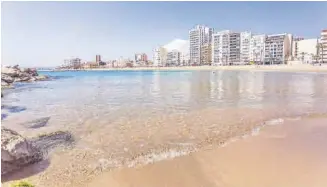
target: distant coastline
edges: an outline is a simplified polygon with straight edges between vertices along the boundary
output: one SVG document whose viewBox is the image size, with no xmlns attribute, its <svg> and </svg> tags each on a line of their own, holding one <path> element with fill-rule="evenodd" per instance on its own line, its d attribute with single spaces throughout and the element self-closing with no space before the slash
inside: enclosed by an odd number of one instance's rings
<svg viewBox="0 0 327 187">
<path fill-rule="evenodd" d="M 172 71 L 195 70 L 234 70 L 257 71 L 275 71 L 298 72 L 327 72 L 327 65 L 321 65 L 323 66 L 315 65 L 316 66 L 310 65 L 245 65 L 241 66 L 193 66 L 171 67 L 135 67 L 113 68 L 98 68 L 76 69 L 65 69 L 45 70 L 42 71 L 135 71 L 149 70 Z"/>
</svg>

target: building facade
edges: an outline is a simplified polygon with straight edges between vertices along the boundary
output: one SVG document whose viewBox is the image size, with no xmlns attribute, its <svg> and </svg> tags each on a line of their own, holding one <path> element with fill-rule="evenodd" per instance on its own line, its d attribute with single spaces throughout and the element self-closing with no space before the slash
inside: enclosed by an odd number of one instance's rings
<svg viewBox="0 0 327 187">
<path fill-rule="evenodd" d="M 293 40 L 292 48 L 293 60 L 298 61 L 299 61 L 306 64 L 311 63 L 312 63 L 317 55 L 317 47 L 318 43 L 317 39 L 302 39 L 300 40 Z"/>
<path fill-rule="evenodd" d="M 204 65 L 211 65 L 212 61 L 212 48 L 211 43 L 207 43 L 201 46 L 201 64 Z"/>
<path fill-rule="evenodd" d="M 223 31 L 221 31 L 214 34 L 213 33 L 212 52 L 212 64 L 215 65 L 227 65 L 240 64 L 240 33 L 234 32 L 227 30 Z"/>
<path fill-rule="evenodd" d="M 240 57 L 241 53 L 240 46 L 240 33 L 234 32 L 232 33 L 230 33 L 229 38 L 230 36 L 229 43 L 229 65 L 233 65 L 240 64 Z"/>
<path fill-rule="evenodd" d="M 252 33 L 250 32 L 241 32 L 240 35 L 240 63 L 242 64 L 246 64 L 250 62 L 250 44 L 252 36 Z"/>
<path fill-rule="evenodd" d="M 321 31 L 321 35 L 320 39 L 319 50 L 320 58 L 322 63 L 327 63 L 327 29 L 325 29 Z"/>
<path fill-rule="evenodd" d="M 217 32 L 213 34 L 212 39 L 212 65 L 216 65 L 214 66 L 221 65 L 227 65 L 229 62 L 229 38 L 230 40 L 229 36 L 231 32 L 232 31 L 226 30 L 218 32 Z"/>
<path fill-rule="evenodd" d="M 205 44 L 211 43 L 212 40 L 213 28 L 211 28 L 201 25 L 197 25 L 197 26 L 189 31 L 189 35 L 190 49 L 189 47 L 190 53 L 190 61 L 191 65 L 201 65 L 202 46 Z"/>
<path fill-rule="evenodd" d="M 283 64 L 287 63 L 287 61 L 291 56 L 291 36 L 285 33 L 285 34 L 268 35 L 266 38 L 265 43 L 265 64 Z"/>
<path fill-rule="evenodd" d="M 182 59 L 180 57 L 181 53 L 179 51 L 175 50 L 168 52 L 167 55 L 167 66 L 179 66 L 181 62 L 180 60 Z"/>
<path fill-rule="evenodd" d="M 166 66 L 167 58 L 167 50 L 163 47 L 158 47 L 154 49 L 153 62 L 153 66 L 156 66 L 161 67 Z"/>
<path fill-rule="evenodd" d="M 101 55 L 96 55 L 96 62 L 99 66 L 101 62 Z"/>
<path fill-rule="evenodd" d="M 249 58 L 250 62 L 253 62 L 257 64 L 261 64 L 264 62 L 265 54 L 265 43 L 266 35 L 253 35 L 251 38 L 250 43 Z"/>
<path fill-rule="evenodd" d="M 135 54 L 135 62 L 147 62 L 148 60 L 147 55 L 144 53 L 140 53 L 142 54 Z"/>
</svg>

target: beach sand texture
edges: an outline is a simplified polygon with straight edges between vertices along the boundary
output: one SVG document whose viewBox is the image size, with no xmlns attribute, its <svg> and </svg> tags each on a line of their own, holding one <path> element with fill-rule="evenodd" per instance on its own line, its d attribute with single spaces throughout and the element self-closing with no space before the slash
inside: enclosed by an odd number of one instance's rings
<svg viewBox="0 0 327 187">
<path fill-rule="evenodd" d="M 258 136 L 254 136 L 233 142 L 226 146 L 210 150 L 205 150 L 185 156 L 152 164 L 137 168 L 129 168 L 111 172 L 105 173 L 92 181 L 88 186 L 92 187 L 101 186 L 124 187 L 166 187 L 170 186 L 179 187 L 247 187 L 309 187 L 320 187 L 327 186 L 326 176 L 327 170 L 327 151 L 326 147 L 327 137 L 327 118 L 312 118 L 308 118 L 295 120 L 285 120 L 283 124 L 277 124 L 273 126 L 267 126 Z"/>
</svg>

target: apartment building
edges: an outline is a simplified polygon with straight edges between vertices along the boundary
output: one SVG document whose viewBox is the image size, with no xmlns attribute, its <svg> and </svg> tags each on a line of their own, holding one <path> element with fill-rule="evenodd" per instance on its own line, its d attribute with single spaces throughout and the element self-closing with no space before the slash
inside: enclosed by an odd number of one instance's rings
<svg viewBox="0 0 327 187">
<path fill-rule="evenodd" d="M 250 62 L 253 62 L 257 64 L 261 64 L 264 62 L 265 54 L 265 43 L 266 35 L 253 35 L 250 40 L 250 44 L 249 57 Z"/>
<path fill-rule="evenodd" d="M 101 55 L 96 55 L 96 62 L 99 66 L 101 62 Z"/>
<path fill-rule="evenodd" d="M 189 31 L 190 53 L 190 61 L 191 65 L 200 65 L 204 63 L 202 61 L 201 63 L 202 47 L 205 44 L 211 43 L 212 40 L 213 28 L 211 28 L 201 25 L 197 25 L 197 26 Z"/>
<path fill-rule="evenodd" d="M 212 39 L 212 65 L 216 65 L 214 66 L 221 65 L 227 65 L 229 62 L 229 41 L 230 37 L 229 36 L 231 32 L 230 30 L 225 30 L 223 31 L 217 32 L 213 34 Z"/>
<path fill-rule="evenodd" d="M 221 31 L 214 34 L 213 33 L 212 52 L 212 64 L 215 65 L 227 65 L 240 64 L 240 33 L 234 32 L 227 30 L 223 31 Z"/>
<path fill-rule="evenodd" d="M 179 51 L 175 50 L 168 52 L 167 55 L 167 66 L 179 66 L 181 63 L 181 53 Z"/>
<path fill-rule="evenodd" d="M 212 59 L 211 54 L 212 56 L 212 50 L 211 43 L 207 43 L 201 46 L 201 64 L 204 65 L 211 65 Z"/>
<path fill-rule="evenodd" d="M 160 66 L 158 67 L 166 66 L 167 58 L 167 50 L 163 47 L 158 47 L 154 49 L 153 62 L 153 66 Z"/>
<path fill-rule="evenodd" d="M 321 39 L 319 46 L 319 52 L 322 64 L 323 63 L 327 63 L 327 29 L 325 29 L 321 31 L 321 36 L 320 41 Z"/>
<path fill-rule="evenodd" d="M 292 55 L 293 59 L 291 60 L 296 60 L 296 58 L 298 55 L 298 44 L 299 44 L 298 42 L 302 40 L 304 40 L 304 38 L 300 37 L 294 37 L 292 43 Z"/>
<path fill-rule="evenodd" d="M 264 60 L 266 64 L 285 64 L 289 59 L 291 56 L 291 50 L 292 36 L 288 34 L 284 33 L 286 34 L 282 34 L 268 35 L 265 40 L 265 60 Z"/>
<path fill-rule="evenodd" d="M 241 32 L 240 35 L 240 62 L 241 64 L 245 64 L 250 62 L 250 44 L 252 36 L 252 33 L 250 32 Z"/>
<path fill-rule="evenodd" d="M 148 59 L 146 54 L 144 53 L 140 53 L 142 54 L 135 54 L 135 62 L 146 62 Z"/>
<path fill-rule="evenodd" d="M 234 32 L 232 33 L 230 33 L 229 38 L 229 64 L 232 65 L 240 64 L 240 56 L 241 52 L 240 47 L 240 33 Z"/>
</svg>

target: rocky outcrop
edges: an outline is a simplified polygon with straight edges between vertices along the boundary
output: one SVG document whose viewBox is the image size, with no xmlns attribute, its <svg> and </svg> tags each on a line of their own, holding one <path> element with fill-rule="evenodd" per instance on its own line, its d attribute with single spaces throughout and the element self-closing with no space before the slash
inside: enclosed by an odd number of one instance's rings
<svg viewBox="0 0 327 187">
<path fill-rule="evenodd" d="M 30 142 L 23 137 L 21 135 L 14 131 L 3 127 L 1 127 L 1 175 L 12 172 L 25 166 L 39 161 L 42 160 L 42 153 L 40 149 L 36 147 Z"/>
<path fill-rule="evenodd" d="M 48 77 L 44 75 L 40 75 L 38 74 L 36 69 L 28 68 L 20 68 L 17 65 L 13 67 L 3 67 L 1 70 L 1 87 L 4 88 L 8 88 L 12 87 L 11 84 L 15 82 L 29 82 L 46 80 L 50 77 Z"/>
<path fill-rule="evenodd" d="M 26 139 L 16 132 L 12 130 L 2 127 L 1 130 L 1 175 L 13 172 L 22 168 L 26 166 L 40 161 L 46 158 L 50 151 L 55 148 L 59 146 L 68 146 L 73 145 L 74 139 L 70 132 L 64 131 L 58 131 L 50 133 L 40 135 L 36 137 L 30 139 Z"/>
</svg>

